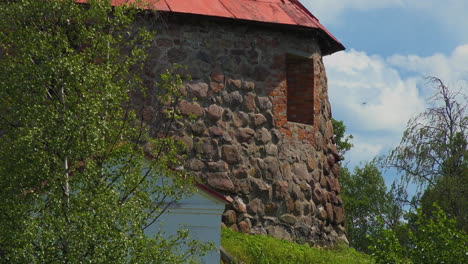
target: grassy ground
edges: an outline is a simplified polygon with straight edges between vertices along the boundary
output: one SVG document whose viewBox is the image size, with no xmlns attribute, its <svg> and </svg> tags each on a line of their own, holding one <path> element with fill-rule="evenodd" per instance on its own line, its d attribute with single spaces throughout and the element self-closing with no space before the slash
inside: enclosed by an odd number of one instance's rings
<svg viewBox="0 0 468 264">
<path fill-rule="evenodd" d="M 271 237 L 251 235 L 247 235 L 236 232 L 223 227 L 222 234 L 222 246 L 241 263 L 252 264 L 299 264 L 304 263 L 311 264 L 315 263 L 340 264 L 367 263 L 374 263 L 368 255 L 358 252 L 353 249 L 346 246 L 340 246 L 335 249 L 323 249 L 311 247 L 307 245 L 299 245 L 295 243 L 287 241 L 275 239 Z"/>
</svg>

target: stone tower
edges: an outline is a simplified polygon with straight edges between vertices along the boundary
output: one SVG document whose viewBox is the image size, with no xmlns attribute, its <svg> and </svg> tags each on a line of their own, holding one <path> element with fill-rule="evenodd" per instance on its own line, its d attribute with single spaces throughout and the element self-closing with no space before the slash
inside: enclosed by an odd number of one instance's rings
<svg viewBox="0 0 468 264">
<path fill-rule="evenodd" d="M 309 11 L 296 0 L 162 0 L 149 2 L 151 7 L 159 10 L 160 18 L 152 26 L 158 31 L 143 77 L 147 80 L 157 80 L 159 74 L 175 63 L 186 66 L 185 73 L 191 75 L 192 80 L 186 83 L 183 90 L 192 99 L 182 100 L 179 105 L 180 113 L 196 117 L 180 121 L 177 136 L 185 142 L 189 151 L 189 157 L 184 168 L 191 171 L 207 185 L 232 199 L 232 205 L 227 208 L 223 216 L 224 225 L 232 229 L 247 233 L 266 234 L 286 239 L 325 245 L 330 245 L 339 240 L 345 240 L 343 203 L 338 182 L 339 168 L 336 163 L 340 159 L 333 141 L 333 130 L 331 120 L 331 109 L 327 92 L 327 80 L 322 57 L 344 49 L 343 45 L 330 34 Z M 158 123 L 148 114 L 147 121 L 150 126 L 157 127 Z M 147 113 L 151 113 L 151 102 L 146 102 Z"/>
</svg>

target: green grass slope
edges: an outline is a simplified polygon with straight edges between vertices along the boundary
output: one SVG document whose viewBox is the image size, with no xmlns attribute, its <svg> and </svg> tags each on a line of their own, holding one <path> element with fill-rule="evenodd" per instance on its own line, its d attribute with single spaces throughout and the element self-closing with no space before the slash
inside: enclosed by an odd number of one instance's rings
<svg viewBox="0 0 468 264">
<path fill-rule="evenodd" d="M 324 249 L 311 247 L 307 245 L 301 245 L 288 241 L 276 239 L 271 237 L 256 235 L 248 235 L 236 232 L 226 228 L 222 228 L 222 245 L 239 263 L 254 264 L 295 264 L 308 263 L 306 264 L 320 263 L 333 264 L 374 263 L 371 257 L 346 246 L 340 246 L 335 249 Z"/>
</svg>

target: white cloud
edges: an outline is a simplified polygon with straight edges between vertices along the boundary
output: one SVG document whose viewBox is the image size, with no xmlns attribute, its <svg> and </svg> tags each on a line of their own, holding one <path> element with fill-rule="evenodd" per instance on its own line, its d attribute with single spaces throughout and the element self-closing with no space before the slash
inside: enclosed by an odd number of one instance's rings
<svg viewBox="0 0 468 264">
<path fill-rule="evenodd" d="M 334 113 L 352 122 L 349 126 L 357 130 L 366 131 L 389 131 L 400 132 L 405 126 L 408 119 L 415 113 L 424 109 L 424 102 L 420 97 L 416 85 L 416 81 L 412 79 L 403 80 L 397 71 L 386 63 L 385 60 L 378 56 L 369 56 L 363 52 L 352 50 L 348 52 L 341 52 L 325 58 L 325 62 L 329 81 L 329 94 Z"/>
<path fill-rule="evenodd" d="M 423 57 L 415 55 L 395 55 L 388 58 L 387 61 L 390 65 L 402 71 L 406 71 L 412 74 L 426 76 L 432 76 L 437 77 L 447 83 L 453 83 L 461 80 L 468 81 L 468 44 L 459 46 L 449 55 L 437 54 L 427 57 Z"/>
<path fill-rule="evenodd" d="M 362 161 L 369 161 L 378 155 L 384 150 L 384 146 L 383 142 L 379 142 L 374 139 L 359 134 L 354 136 L 353 142 L 354 146 L 346 155 L 345 163 L 348 162 L 353 165 L 355 165 Z"/>
<path fill-rule="evenodd" d="M 347 158 L 354 165 L 365 160 L 371 160 L 375 155 L 382 154 L 397 145 L 409 119 L 425 109 L 425 97 L 433 93 L 425 83 L 424 76 L 435 76 L 440 78 L 447 84 L 455 83 L 460 80 L 468 80 L 468 45 L 463 45 L 458 47 L 449 55 L 436 54 L 426 57 L 414 55 L 395 55 L 388 58 L 372 55 L 368 55 L 364 52 L 353 50 L 338 53 L 325 57 L 324 61 L 327 71 L 329 90 L 329 98 L 332 105 L 333 115 L 336 119 L 344 121 L 348 132 L 354 135 L 354 149 L 348 153 Z M 462 87 L 467 91 L 468 84 L 464 83 Z"/>
</svg>

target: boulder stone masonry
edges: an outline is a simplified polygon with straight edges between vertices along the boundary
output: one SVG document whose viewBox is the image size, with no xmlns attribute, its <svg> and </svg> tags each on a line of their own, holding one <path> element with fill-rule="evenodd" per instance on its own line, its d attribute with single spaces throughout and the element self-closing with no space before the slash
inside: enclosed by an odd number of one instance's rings
<svg viewBox="0 0 468 264">
<path fill-rule="evenodd" d="M 346 241 L 344 226 L 344 213 L 338 180 L 339 171 L 337 162 L 340 158 L 332 139 L 331 109 L 327 93 L 327 81 L 317 34 L 312 31 L 303 31 L 272 25 L 195 16 L 172 14 L 156 23 L 141 22 L 158 31 L 144 70 L 144 81 L 151 86 L 150 92 L 156 93 L 158 76 L 174 63 L 187 66 L 178 70 L 193 77 L 181 89 L 188 97 L 179 103 L 179 110 L 185 116 L 192 116 L 177 123 L 179 129 L 173 133 L 187 145 L 188 157 L 184 168 L 191 171 L 207 185 L 232 199 L 222 218 L 224 225 L 237 231 L 254 234 L 268 234 L 279 238 L 321 245 L 332 245 L 340 240 Z M 309 59 L 313 66 L 310 74 L 313 79 L 313 95 L 302 95 L 313 96 L 313 124 L 287 122 L 287 93 L 286 62 L 287 54 L 297 50 L 311 55 Z M 156 131 L 158 126 L 157 119 L 145 116 L 145 122 Z M 142 103 L 149 110 L 157 99 L 151 98 Z"/>
</svg>

